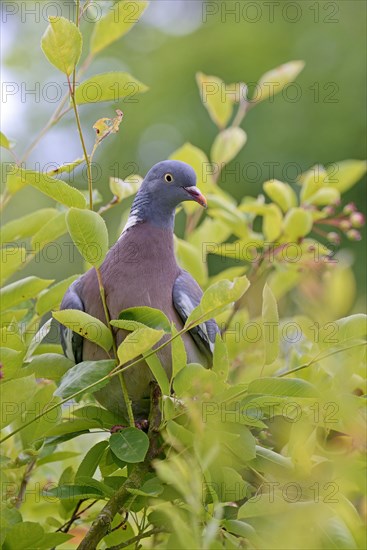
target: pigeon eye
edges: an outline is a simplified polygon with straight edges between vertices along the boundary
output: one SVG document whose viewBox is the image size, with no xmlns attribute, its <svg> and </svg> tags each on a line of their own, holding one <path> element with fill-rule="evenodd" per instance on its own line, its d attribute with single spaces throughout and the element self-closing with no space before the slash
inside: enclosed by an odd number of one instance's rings
<svg viewBox="0 0 367 550">
<path fill-rule="evenodd" d="M 171 183 L 173 181 L 173 177 L 170 173 L 166 173 L 168 174 L 165 174 L 164 178 L 166 182 Z"/>
</svg>

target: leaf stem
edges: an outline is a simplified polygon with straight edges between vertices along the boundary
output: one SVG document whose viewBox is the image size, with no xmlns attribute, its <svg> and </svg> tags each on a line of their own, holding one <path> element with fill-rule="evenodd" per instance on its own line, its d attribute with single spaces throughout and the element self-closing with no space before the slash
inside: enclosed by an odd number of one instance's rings
<svg viewBox="0 0 367 550">
<path fill-rule="evenodd" d="M 88 155 L 82 130 L 78 111 L 75 98 L 75 94 L 72 86 L 70 82 L 70 78 L 67 77 L 68 84 L 76 121 L 80 140 L 82 147 L 85 160 L 87 168 L 88 186 L 89 196 L 89 206 L 90 210 L 93 210 L 92 181 L 92 175 L 91 168 L 90 159 Z"/>
</svg>

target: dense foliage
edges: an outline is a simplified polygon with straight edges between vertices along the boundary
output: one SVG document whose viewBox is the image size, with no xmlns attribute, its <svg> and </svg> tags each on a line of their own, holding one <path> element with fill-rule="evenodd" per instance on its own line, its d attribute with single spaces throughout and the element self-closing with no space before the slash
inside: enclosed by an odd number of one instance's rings
<svg viewBox="0 0 367 550">
<path fill-rule="evenodd" d="M 62 296 L 77 275 L 58 281 L 32 276 L 21 278 L 18 273 L 40 254 L 50 253 L 56 240 L 67 232 L 88 266 L 99 270 L 109 246 L 104 213 L 114 207 L 129 211 L 125 201 L 137 192 L 142 177 L 135 174 L 125 180 L 110 178 L 111 201 L 95 210 L 101 196 L 93 189 L 93 156 L 102 143 L 106 148 L 123 123 L 123 112 L 117 108 L 115 118 L 101 118 L 93 125 L 96 135 L 93 151 L 87 152 L 84 135 L 78 111 L 88 102 L 118 101 L 148 88 L 128 73 L 108 72 L 81 80 L 98 53 L 129 31 L 149 2 L 135 2 L 138 11 L 129 19 L 124 0 L 95 24 L 84 62 L 80 63 L 84 39 L 79 28 L 80 15 L 88 5 L 77 6 L 75 23 L 63 17 L 52 17 L 42 39 L 42 49 L 50 63 L 65 75 L 69 88 L 45 130 L 72 111 L 79 134 L 84 157 L 45 173 L 29 169 L 23 164 L 38 139 L 19 160 L 9 139 L 1 133 L 1 144 L 15 159 L 8 167 L 2 207 L 31 185 L 56 203 L 51 207 L 39 209 L 2 226 L 1 352 L 2 440 L 2 542 L 4 550 L 62 548 L 137 548 L 139 544 L 157 548 L 365 548 L 363 524 L 364 503 L 363 474 L 366 316 L 361 313 L 341 318 L 354 302 L 353 277 L 347 255 L 336 251 L 342 234 L 355 241 L 365 220 L 353 204 L 343 204 L 343 196 L 366 172 L 365 161 L 348 160 L 311 168 L 299 178 L 297 189 L 279 180 L 266 181 L 258 198 L 246 197 L 239 204 L 217 184 L 221 174 L 246 144 L 247 136 L 242 126 L 248 111 L 294 82 L 304 65 L 301 61 L 292 61 L 263 75 L 251 98 L 244 83 L 225 84 L 219 77 L 197 73 L 198 90 L 203 104 L 218 130 L 208 158 L 203 150 L 187 142 L 170 156 L 193 165 L 202 191 L 209 199 L 206 215 L 194 204 L 184 203 L 185 239 L 175 238 L 178 261 L 206 289 L 202 300 L 179 333 L 162 312 L 148 308 L 134 308 L 104 323 L 76 310 L 58 311 Z M 131 409 L 129 418 L 116 417 L 96 403 L 92 393 L 114 377 L 124 392 L 123 373 L 127 363 L 143 354 L 158 383 L 160 399 L 155 391 L 148 433 L 135 427 Z M 53 317 L 110 351 L 113 344 L 112 325 L 131 330 L 131 334 L 111 355 L 111 359 L 75 365 L 62 354 Z M 214 315 L 223 335 L 216 340 L 213 369 L 187 363 L 181 334 Z M 152 348 L 167 333 L 172 350 L 173 374 L 169 380 Z M 88 190 L 76 189 L 70 176 L 85 164 L 88 176 Z M 213 276 L 207 266 L 213 254 L 223 260 L 223 269 Z M 101 528 L 101 509 L 110 511 L 112 524 Z"/>
</svg>

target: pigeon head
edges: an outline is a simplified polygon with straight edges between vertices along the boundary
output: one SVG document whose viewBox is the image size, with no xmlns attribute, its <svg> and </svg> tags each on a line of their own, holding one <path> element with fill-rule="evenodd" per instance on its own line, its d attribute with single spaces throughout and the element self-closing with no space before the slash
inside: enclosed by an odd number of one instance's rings
<svg viewBox="0 0 367 550">
<path fill-rule="evenodd" d="M 156 193 L 162 202 L 174 207 L 178 206 L 181 202 L 190 200 L 198 202 L 203 207 L 207 206 L 206 200 L 199 190 L 196 186 L 196 173 L 190 165 L 179 161 L 170 160 L 163 161 L 153 166 L 147 174 L 143 183 L 143 189 L 150 193 Z"/>
<path fill-rule="evenodd" d="M 196 185 L 196 174 L 192 167 L 184 162 L 172 160 L 166 160 L 158 163 L 151 168 L 144 179 L 132 205 L 130 213 L 124 232 L 131 227 L 139 223 L 146 222 L 164 228 L 173 228 L 176 207 L 182 202 L 187 201 L 194 201 L 206 208 L 207 204 L 206 200 Z"/>
</svg>

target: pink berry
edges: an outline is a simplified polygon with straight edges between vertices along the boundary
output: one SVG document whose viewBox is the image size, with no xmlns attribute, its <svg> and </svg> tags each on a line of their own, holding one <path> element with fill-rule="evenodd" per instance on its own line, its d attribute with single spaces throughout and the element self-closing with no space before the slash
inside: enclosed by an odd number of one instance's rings
<svg viewBox="0 0 367 550">
<path fill-rule="evenodd" d="M 339 226 L 342 231 L 346 231 L 350 229 L 351 227 L 351 222 L 349 220 L 345 219 L 340 221 Z"/>
<path fill-rule="evenodd" d="M 336 244 L 340 244 L 340 236 L 338 233 L 334 232 L 329 232 L 327 235 L 327 239 L 328 239 L 330 243 Z"/>
<path fill-rule="evenodd" d="M 346 205 L 343 210 L 343 213 L 347 215 L 352 214 L 352 213 L 357 211 L 356 205 L 354 203 L 350 203 Z"/>
<path fill-rule="evenodd" d="M 364 215 L 360 212 L 355 212 L 351 214 L 350 219 L 351 223 L 354 228 L 358 228 L 362 227 L 365 223 L 365 219 Z"/>
<path fill-rule="evenodd" d="M 362 237 L 361 236 L 360 232 L 355 229 L 350 229 L 347 233 L 348 240 L 349 239 L 353 241 L 360 241 Z"/>
</svg>

